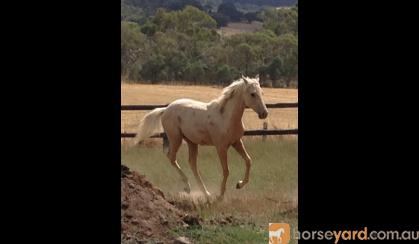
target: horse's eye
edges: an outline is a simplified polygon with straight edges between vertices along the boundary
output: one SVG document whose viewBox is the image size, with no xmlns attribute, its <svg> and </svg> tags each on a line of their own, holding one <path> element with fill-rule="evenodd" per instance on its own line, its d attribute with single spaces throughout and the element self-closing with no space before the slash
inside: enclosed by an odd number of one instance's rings
<svg viewBox="0 0 419 244">
<path fill-rule="evenodd" d="M 256 96 L 256 93 L 251 93 L 251 96 L 254 97 Z"/>
</svg>

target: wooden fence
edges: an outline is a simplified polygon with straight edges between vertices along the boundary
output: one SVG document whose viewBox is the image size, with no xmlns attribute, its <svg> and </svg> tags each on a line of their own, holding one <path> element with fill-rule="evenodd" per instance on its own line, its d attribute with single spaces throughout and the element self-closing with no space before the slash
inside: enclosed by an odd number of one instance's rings
<svg viewBox="0 0 419 244">
<path fill-rule="evenodd" d="M 244 136 L 261 136 L 265 137 L 269 135 L 298 135 L 298 128 L 292 129 L 280 129 L 268 130 L 264 124 L 264 129 L 260 130 L 247 130 L 244 132 Z M 146 110 L 150 110 L 161 107 L 165 107 L 168 105 L 121 105 L 121 111 L 127 111 Z M 298 103 L 276 103 L 274 104 L 266 104 L 267 108 L 298 108 Z M 121 138 L 132 138 L 137 135 L 134 133 L 129 133 L 121 132 Z M 165 138 L 165 133 L 161 133 L 157 135 L 151 137 L 153 138 Z"/>
<path fill-rule="evenodd" d="M 156 108 L 165 107 L 169 105 L 167 104 L 165 105 L 121 105 L 121 111 L 134 110 L 151 110 Z M 296 108 L 298 107 L 298 103 L 277 103 L 273 104 L 266 104 L 267 108 Z"/>
</svg>

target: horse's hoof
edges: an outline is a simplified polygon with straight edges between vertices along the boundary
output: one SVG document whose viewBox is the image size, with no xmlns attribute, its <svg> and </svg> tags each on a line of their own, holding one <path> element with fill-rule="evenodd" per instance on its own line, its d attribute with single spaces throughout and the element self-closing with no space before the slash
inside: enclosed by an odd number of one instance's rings
<svg viewBox="0 0 419 244">
<path fill-rule="evenodd" d="M 236 189 L 241 189 L 242 187 L 242 181 L 239 181 L 236 185 Z"/>
</svg>

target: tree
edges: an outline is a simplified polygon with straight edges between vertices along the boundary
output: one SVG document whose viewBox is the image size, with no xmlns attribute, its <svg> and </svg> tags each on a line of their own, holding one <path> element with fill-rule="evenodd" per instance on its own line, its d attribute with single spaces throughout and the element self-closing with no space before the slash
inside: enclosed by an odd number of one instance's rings
<svg viewBox="0 0 419 244">
<path fill-rule="evenodd" d="M 285 80 L 287 86 L 289 86 L 292 80 L 297 78 L 298 74 L 298 41 L 295 35 L 289 34 L 284 34 L 278 38 L 280 56 L 282 57 L 283 63 L 282 70 L 281 68 L 282 75 Z"/>
<path fill-rule="evenodd" d="M 207 29 L 212 29 L 216 28 L 216 24 L 215 20 L 210 17 L 209 15 L 202 11 L 196 8 L 191 6 L 187 6 L 183 11 L 177 13 L 178 15 L 178 30 L 184 30 L 188 28 L 189 27 L 193 27 Z"/>
<path fill-rule="evenodd" d="M 279 9 L 268 9 L 263 12 L 263 17 L 264 27 L 273 31 L 278 35 L 286 34 L 287 33 L 291 33 L 295 35 L 298 33 L 298 13 L 296 8 L 287 9 L 281 8 Z"/>
<path fill-rule="evenodd" d="M 213 11 L 213 7 L 214 9 L 213 4 L 209 3 L 205 3 L 207 4 L 204 4 L 203 9 L 208 13 L 212 13 Z"/>
<path fill-rule="evenodd" d="M 143 66 L 141 70 L 141 74 L 144 79 L 152 81 L 153 83 L 160 80 L 166 80 L 167 78 L 167 73 L 165 68 L 164 57 L 161 55 L 152 55 L 149 59 Z"/>
<path fill-rule="evenodd" d="M 258 72 L 260 82 L 263 82 L 268 79 L 268 70 L 269 66 L 262 64 L 260 67 L 259 65 Z"/>
<path fill-rule="evenodd" d="M 256 56 L 254 51 L 252 47 L 249 44 L 245 43 L 240 43 L 234 50 L 234 55 L 233 57 L 237 66 L 236 66 L 238 70 L 243 71 L 245 75 L 249 75 L 252 73 L 254 73 L 254 69 L 251 69 L 251 66 L 254 64 Z"/>
<path fill-rule="evenodd" d="M 227 16 L 223 14 L 219 13 L 214 13 L 210 15 L 212 16 L 211 17 L 217 22 L 217 27 L 222 27 L 227 26 L 230 21 L 230 17 Z"/>
<path fill-rule="evenodd" d="M 238 71 L 233 68 L 227 65 L 223 64 L 216 66 L 216 71 L 215 80 L 219 83 L 223 85 L 227 84 L 231 82 L 238 76 Z"/>
<path fill-rule="evenodd" d="M 154 24 L 150 22 L 148 22 L 141 27 L 141 32 L 148 36 L 149 37 L 154 35 L 157 29 L 157 26 Z"/>
<path fill-rule="evenodd" d="M 205 72 L 205 70 L 206 66 L 200 61 L 192 61 L 187 64 L 187 65 L 184 72 L 184 76 L 187 81 L 193 81 L 195 84 L 198 81 L 203 79 Z"/>
<path fill-rule="evenodd" d="M 216 21 L 203 11 L 202 11 L 195 7 L 188 6 L 181 11 L 173 12 L 167 12 L 163 9 L 158 9 L 152 21 L 157 27 L 159 31 L 164 32 L 171 31 L 175 31 L 183 33 L 187 33 L 193 35 L 198 34 L 202 32 L 211 33 L 211 30 L 215 29 L 217 25 Z M 192 33 L 188 33 L 192 30 Z"/>
<path fill-rule="evenodd" d="M 256 12 L 249 12 L 244 14 L 244 18 L 247 20 L 249 24 L 253 22 L 254 21 L 258 21 L 262 20 L 258 17 Z"/>
<path fill-rule="evenodd" d="M 201 10 L 203 10 L 204 9 L 200 2 L 195 0 L 171 0 L 166 3 L 166 7 L 171 10 L 178 11 L 183 9 L 187 6 L 192 6 Z"/>
<path fill-rule="evenodd" d="M 222 14 L 229 17 L 232 21 L 239 21 L 242 19 L 243 15 L 242 13 L 238 11 L 233 3 L 229 2 L 225 3 L 223 3 L 219 5 L 217 13 Z"/>
<path fill-rule="evenodd" d="M 133 73 L 133 68 L 139 61 L 140 56 L 141 52 L 145 50 L 145 46 L 146 38 L 143 33 L 140 32 L 140 27 L 138 24 L 131 22 L 126 22 L 124 20 L 121 24 L 121 75 L 137 79 L 137 72 Z"/>
<path fill-rule="evenodd" d="M 225 84 L 230 82 L 242 74 L 253 76 L 259 74 L 261 78 L 285 81 L 287 85 L 298 78 L 298 40 L 297 17 L 298 7 L 279 10 L 267 10 L 260 13 L 265 22 L 263 28 L 257 32 L 236 34 L 229 36 L 221 36 L 217 31 L 217 27 L 225 25 L 231 20 L 229 16 L 238 12 L 232 1 L 223 3 L 220 7 L 218 12 L 209 14 L 194 6 L 187 6 L 180 10 L 174 11 L 156 7 L 168 4 L 182 4 L 190 0 L 123 0 L 127 2 L 136 3 L 135 8 L 141 8 L 145 20 L 140 24 L 121 20 L 121 76 L 134 81 L 139 80 L 155 82 L 167 80 L 177 80 L 197 82 L 215 82 Z M 244 15 L 250 22 L 255 16 L 255 11 Z M 147 8 L 154 9 L 153 16 L 146 16 L 149 12 Z M 145 7 L 143 3 L 150 3 L 150 6 Z M 209 1 L 202 1 L 203 5 Z"/>
<path fill-rule="evenodd" d="M 267 70 L 266 71 L 269 76 L 271 80 L 275 80 L 279 79 L 282 73 L 283 62 L 281 58 L 279 57 L 275 57 L 267 68 Z"/>
</svg>

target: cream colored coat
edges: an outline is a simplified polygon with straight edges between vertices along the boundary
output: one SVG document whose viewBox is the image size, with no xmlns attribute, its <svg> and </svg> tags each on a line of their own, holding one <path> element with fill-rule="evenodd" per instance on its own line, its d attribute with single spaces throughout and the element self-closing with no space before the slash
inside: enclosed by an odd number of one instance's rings
<svg viewBox="0 0 419 244">
<path fill-rule="evenodd" d="M 244 159 L 246 164 L 246 172 L 243 180 L 237 183 L 237 189 L 242 188 L 249 180 L 249 173 L 251 164 L 251 160 L 245 149 L 241 138 L 244 132 L 244 127 L 242 121 L 243 112 L 246 107 L 253 109 L 259 116 L 262 120 L 269 114 L 262 98 L 262 90 L 257 79 L 252 79 L 247 77 L 243 77 L 224 89 L 220 97 L 208 103 L 187 99 L 180 99 L 173 102 L 165 108 L 159 108 L 152 111 L 146 115 L 140 123 L 139 129 L 136 138 L 136 142 L 142 141 L 156 133 L 164 131 L 168 137 L 169 143 L 169 150 L 167 154 L 171 163 L 176 168 L 185 184 L 185 191 L 190 192 L 190 186 L 187 178 L 179 166 L 176 160 L 176 154 L 180 146 L 183 138 L 188 143 L 189 153 L 189 162 L 195 177 L 201 189 L 206 196 L 210 198 L 210 194 L 203 183 L 197 167 L 197 145 L 211 145 L 215 146 L 223 169 L 223 179 L 221 186 L 220 198 L 222 198 L 225 192 L 227 178 L 229 173 L 227 161 L 227 149 L 232 145 Z"/>
</svg>

